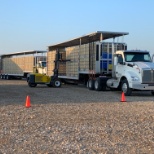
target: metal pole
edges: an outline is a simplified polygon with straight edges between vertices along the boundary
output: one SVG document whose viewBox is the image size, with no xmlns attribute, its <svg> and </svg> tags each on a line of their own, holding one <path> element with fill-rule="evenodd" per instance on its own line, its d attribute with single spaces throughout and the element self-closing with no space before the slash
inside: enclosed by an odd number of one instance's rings
<svg viewBox="0 0 154 154">
<path fill-rule="evenodd" d="M 100 37 L 100 43 L 103 39 L 103 34 L 101 32 Z"/>
<path fill-rule="evenodd" d="M 78 67 L 78 71 L 80 71 L 80 52 L 81 52 L 81 43 L 82 43 L 82 41 L 80 37 L 80 40 L 79 40 L 80 42 L 79 42 L 80 44 L 79 44 L 79 56 L 78 56 L 78 65 L 79 65 L 79 67 Z M 78 75 L 79 75 L 79 72 L 78 72 Z M 78 77 L 79 77 L 79 76 Z"/>
<path fill-rule="evenodd" d="M 112 77 L 116 76 L 115 75 L 115 71 L 114 62 L 114 56 L 115 50 L 114 48 L 115 44 L 114 46 L 115 40 L 115 38 L 113 38 L 112 47 Z"/>
</svg>

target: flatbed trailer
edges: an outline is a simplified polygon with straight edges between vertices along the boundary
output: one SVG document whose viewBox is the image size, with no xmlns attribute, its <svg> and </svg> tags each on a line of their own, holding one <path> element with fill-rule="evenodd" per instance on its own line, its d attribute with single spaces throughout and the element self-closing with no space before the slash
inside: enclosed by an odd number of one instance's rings
<svg viewBox="0 0 154 154">
<path fill-rule="evenodd" d="M 54 69 L 54 65 L 56 50 L 58 50 L 60 54 L 62 60 L 66 60 L 66 62 L 59 63 L 59 76 L 58 76 L 62 81 L 67 82 L 67 81 L 71 82 L 81 82 L 85 84 L 86 84 L 89 79 L 89 77 L 93 76 L 97 77 L 103 74 L 112 74 L 112 62 L 113 58 L 112 53 L 113 51 L 127 49 L 127 47 L 126 43 L 122 42 L 116 42 L 115 44 L 115 38 L 123 37 L 124 36 L 129 34 L 126 32 L 112 32 L 102 31 L 98 31 L 93 33 L 89 34 L 64 42 L 53 45 L 48 46 L 47 59 L 47 74 L 53 75 L 52 74 L 52 70 Z M 113 42 L 105 42 L 106 40 L 110 39 L 113 38 Z"/>
</svg>

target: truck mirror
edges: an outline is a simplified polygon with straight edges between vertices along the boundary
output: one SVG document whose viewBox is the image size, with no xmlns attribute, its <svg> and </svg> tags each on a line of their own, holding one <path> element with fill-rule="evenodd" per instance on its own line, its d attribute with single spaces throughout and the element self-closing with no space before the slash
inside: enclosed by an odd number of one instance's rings
<svg viewBox="0 0 154 154">
<path fill-rule="evenodd" d="M 123 64 L 123 60 L 122 55 L 119 54 L 118 57 L 118 63 Z"/>
</svg>

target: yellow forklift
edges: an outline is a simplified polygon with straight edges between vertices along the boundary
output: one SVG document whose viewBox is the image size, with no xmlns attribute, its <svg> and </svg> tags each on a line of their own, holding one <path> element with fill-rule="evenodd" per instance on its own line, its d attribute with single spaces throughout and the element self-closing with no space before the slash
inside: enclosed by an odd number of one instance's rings
<svg viewBox="0 0 154 154">
<path fill-rule="evenodd" d="M 43 74 L 37 73 L 37 69 L 35 67 L 35 71 L 28 76 L 27 80 L 29 87 L 36 87 L 38 83 L 39 84 L 45 84 L 49 87 L 61 87 L 61 82 L 59 78 L 58 77 L 58 70 L 59 62 L 63 62 L 63 60 L 62 60 L 59 52 L 57 49 L 55 60 L 55 69 L 52 71 L 54 71 L 54 75 L 52 76 L 48 76 L 45 74 Z"/>
</svg>

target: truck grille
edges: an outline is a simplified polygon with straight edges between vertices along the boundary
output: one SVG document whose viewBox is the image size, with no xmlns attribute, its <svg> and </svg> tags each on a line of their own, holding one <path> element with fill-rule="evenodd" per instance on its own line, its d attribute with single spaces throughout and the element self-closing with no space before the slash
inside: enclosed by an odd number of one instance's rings
<svg viewBox="0 0 154 154">
<path fill-rule="evenodd" d="M 154 83 L 154 70 L 152 69 L 149 70 L 145 69 L 143 70 L 142 79 L 142 83 Z"/>
</svg>

